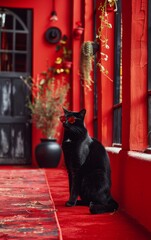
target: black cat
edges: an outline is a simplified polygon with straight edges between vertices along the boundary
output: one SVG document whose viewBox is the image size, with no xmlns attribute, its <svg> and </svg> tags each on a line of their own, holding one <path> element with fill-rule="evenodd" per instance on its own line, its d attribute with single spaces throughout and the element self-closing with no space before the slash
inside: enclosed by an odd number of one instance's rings
<svg viewBox="0 0 151 240">
<path fill-rule="evenodd" d="M 64 136 L 62 144 L 66 167 L 68 172 L 69 180 L 69 189 L 70 195 L 69 199 L 65 205 L 69 207 L 77 205 L 89 205 L 90 212 L 94 214 L 109 212 L 112 212 L 118 209 L 118 205 L 111 195 L 110 190 L 111 185 L 110 174 L 110 165 L 108 156 L 106 151 L 102 144 L 95 139 L 90 137 L 84 124 L 84 119 L 86 111 L 85 108 L 79 112 L 68 111 L 64 109 L 64 116 L 61 116 L 60 119 L 63 124 L 64 128 Z M 77 200 L 79 196 L 81 200 Z"/>
</svg>

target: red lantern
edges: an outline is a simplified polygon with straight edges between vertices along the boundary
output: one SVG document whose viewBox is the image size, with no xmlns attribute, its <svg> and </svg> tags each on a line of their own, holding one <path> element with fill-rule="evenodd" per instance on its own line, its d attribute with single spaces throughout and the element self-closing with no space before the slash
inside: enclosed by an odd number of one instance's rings
<svg viewBox="0 0 151 240">
<path fill-rule="evenodd" d="M 76 39 L 80 39 L 81 35 L 83 34 L 84 28 L 80 27 L 78 27 L 74 29 L 74 38 Z"/>
</svg>

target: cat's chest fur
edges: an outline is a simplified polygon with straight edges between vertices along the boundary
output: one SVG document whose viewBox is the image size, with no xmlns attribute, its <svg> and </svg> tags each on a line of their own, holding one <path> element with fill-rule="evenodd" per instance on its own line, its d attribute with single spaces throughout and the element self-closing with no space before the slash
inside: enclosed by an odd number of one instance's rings
<svg viewBox="0 0 151 240">
<path fill-rule="evenodd" d="M 90 148 L 89 150 L 90 145 L 93 141 L 91 137 L 87 135 L 84 139 L 80 140 L 74 141 L 69 138 L 66 139 L 63 143 L 63 145 L 62 145 L 65 157 L 65 160 L 69 162 L 68 163 L 72 164 L 73 162 L 74 166 L 76 164 L 82 166 L 85 162 L 89 154 L 90 150 Z"/>
</svg>

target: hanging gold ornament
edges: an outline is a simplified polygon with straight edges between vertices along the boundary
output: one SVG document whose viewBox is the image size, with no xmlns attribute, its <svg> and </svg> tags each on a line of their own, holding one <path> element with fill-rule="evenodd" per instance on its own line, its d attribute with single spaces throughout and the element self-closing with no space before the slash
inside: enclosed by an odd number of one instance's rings
<svg viewBox="0 0 151 240">
<path fill-rule="evenodd" d="M 57 57 L 55 61 L 56 64 L 61 64 L 62 62 L 62 58 L 58 57 Z"/>
</svg>

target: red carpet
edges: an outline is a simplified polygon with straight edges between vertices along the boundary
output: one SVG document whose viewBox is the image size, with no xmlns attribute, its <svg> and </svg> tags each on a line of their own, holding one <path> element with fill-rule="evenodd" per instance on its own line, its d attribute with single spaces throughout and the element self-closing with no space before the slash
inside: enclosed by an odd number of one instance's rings
<svg viewBox="0 0 151 240">
<path fill-rule="evenodd" d="M 138 224 L 133 220 L 126 215 L 120 210 L 113 214 L 91 215 L 89 212 L 88 207 L 78 206 L 69 208 L 64 206 L 66 200 L 68 200 L 68 187 L 67 176 L 65 170 L 55 169 L 45 169 L 48 181 L 57 212 L 58 219 L 62 230 L 63 240 L 73 240 L 71 239 L 80 240 L 91 240 L 95 239 L 100 240 L 98 239 L 105 240 L 151 240 L 151 233 L 147 232 L 143 227 Z"/>
<path fill-rule="evenodd" d="M 49 239 L 62 239 L 62 237 L 55 210 L 53 201 L 50 194 L 44 170 L 37 169 L 35 170 L 29 169 L 25 170 L 21 169 L 15 170 L 0 170 L 0 239 L 28 239 L 26 240 L 34 239 L 32 240 L 38 239 L 42 240 Z"/>
</svg>

